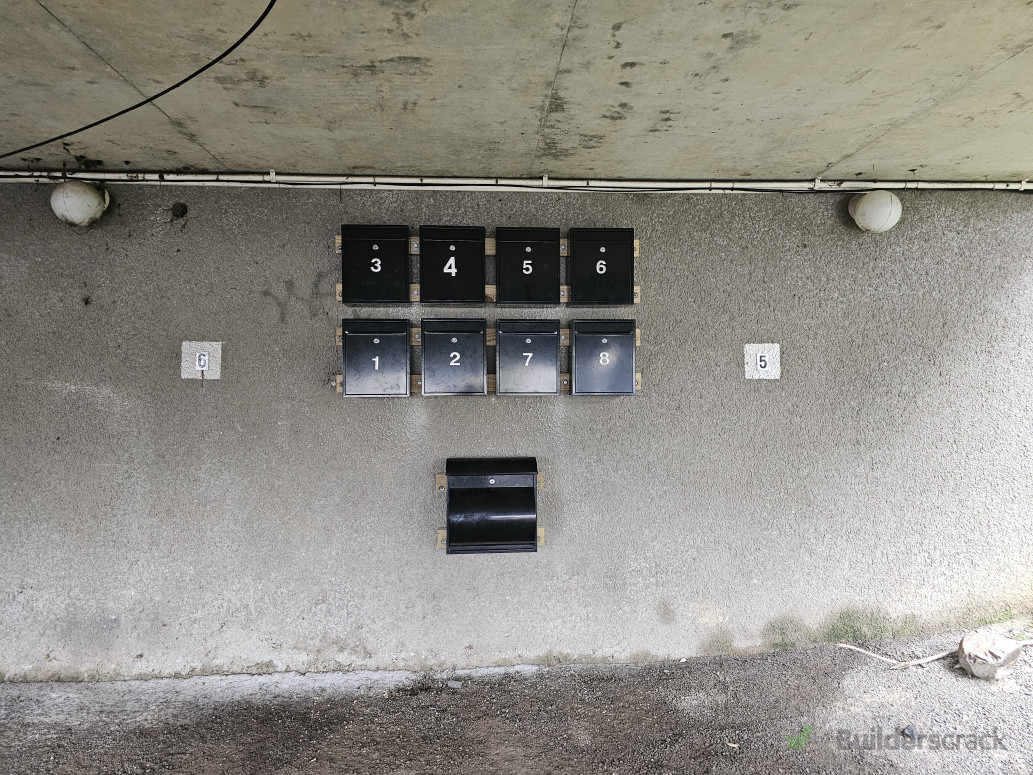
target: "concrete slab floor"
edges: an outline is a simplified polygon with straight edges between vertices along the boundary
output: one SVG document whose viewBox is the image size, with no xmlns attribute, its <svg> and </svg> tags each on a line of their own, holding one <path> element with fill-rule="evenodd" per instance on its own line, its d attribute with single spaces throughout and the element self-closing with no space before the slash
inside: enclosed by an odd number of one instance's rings
<svg viewBox="0 0 1033 775">
<path fill-rule="evenodd" d="M 688 196 L 290 191 L 113 186 L 114 209 L 90 231 L 65 228 L 48 210 L 49 187 L 1 187 L 0 317 L 0 674 L 10 680 L 121 678 L 283 670 L 414 669 L 663 659 L 906 633 L 1024 611 L 1031 606 L 1031 463 L 1033 384 L 1031 377 L 1033 199 L 1020 194 L 904 193 L 904 220 L 886 236 L 859 233 L 847 220 L 841 195 Z M 643 247 L 636 279 L 645 297 L 634 309 L 346 308 L 333 300 L 340 269 L 332 239 L 341 222 L 634 227 Z M 342 317 L 525 316 L 634 316 L 643 332 L 639 360 L 647 388 L 637 397 L 341 399 L 326 383 L 340 365 L 333 332 Z M 545 478 L 539 516 L 549 541 L 537 555 L 447 557 L 433 546 L 445 505 L 432 490 L 434 476 L 453 455 L 537 455 Z M 186 341 L 223 341 L 219 382 L 180 379 L 180 347 Z M 748 342 L 781 343 L 781 380 L 744 381 L 742 355 Z"/>
<path fill-rule="evenodd" d="M 746 657 L 707 657 L 643 666 L 578 666 L 505 668 L 428 674 L 402 672 L 213 677 L 105 683 L 0 683 L 0 771 L 52 775 L 87 772 L 274 775 L 367 774 L 594 773 L 863 773 L 997 775 L 1028 773 L 1033 765 L 1033 735 L 1027 722 L 1033 710 L 1033 657 L 1025 653 L 1012 676 L 992 684 L 964 676 L 953 658 L 903 672 L 864 656 L 825 645 L 812 649 Z M 866 645 L 903 660 L 956 647 L 960 631 L 924 640 Z M 801 748 L 790 748 L 788 738 L 807 737 Z"/>
</svg>

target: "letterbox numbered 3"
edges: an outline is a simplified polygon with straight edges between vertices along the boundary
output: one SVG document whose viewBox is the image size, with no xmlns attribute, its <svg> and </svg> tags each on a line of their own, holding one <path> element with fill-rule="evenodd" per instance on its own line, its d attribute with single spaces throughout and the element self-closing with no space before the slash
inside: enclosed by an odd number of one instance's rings
<svg viewBox="0 0 1033 775">
<path fill-rule="evenodd" d="M 560 336 L 560 320 L 498 320 L 497 325 L 496 352 L 496 394 L 536 395 L 557 395 L 560 391 L 560 367 L 559 358 Z"/>
<path fill-rule="evenodd" d="M 342 288 L 341 301 L 350 304 L 399 304 L 409 302 L 409 271 L 408 226 L 342 225 L 341 232 Z"/>
<path fill-rule="evenodd" d="M 500 227 L 495 230 L 496 252 L 496 300 L 499 305 L 558 305 L 560 301 L 560 230 L 553 228 L 522 228 Z"/>
<path fill-rule="evenodd" d="M 345 396 L 408 396 L 410 392 L 410 361 L 409 324 L 406 320 L 342 319 L 341 347 L 343 368 L 342 391 Z"/>
<path fill-rule="evenodd" d="M 634 303 L 634 230 L 629 228 L 607 229 L 571 229 L 568 234 L 570 249 L 570 303 L 577 305 L 629 305 Z"/>
<path fill-rule="evenodd" d="M 635 395 L 636 389 L 635 355 L 636 343 L 636 324 L 634 320 L 573 320 L 571 326 L 572 352 L 572 395 Z"/>
<path fill-rule="evenodd" d="M 483 395 L 487 393 L 486 342 L 486 319 L 423 319 L 421 331 L 422 353 L 422 390 L 424 395 L 463 395 L 476 394 Z"/>
<path fill-rule="evenodd" d="M 420 228 L 420 297 L 424 303 L 485 303 L 485 229 L 481 227 L 458 227 L 424 226 Z"/>
</svg>

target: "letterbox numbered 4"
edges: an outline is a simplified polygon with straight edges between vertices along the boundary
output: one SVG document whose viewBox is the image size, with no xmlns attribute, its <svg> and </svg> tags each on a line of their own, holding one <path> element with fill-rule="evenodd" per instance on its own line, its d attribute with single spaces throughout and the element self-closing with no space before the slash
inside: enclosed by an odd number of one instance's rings
<svg viewBox="0 0 1033 775">
<path fill-rule="evenodd" d="M 559 358 L 560 336 L 560 320 L 498 320 L 497 325 L 496 352 L 496 394 L 536 395 L 557 395 L 560 391 L 560 367 Z"/>
<path fill-rule="evenodd" d="M 572 352 L 572 395 L 635 395 L 636 389 L 635 355 L 636 343 L 636 324 L 634 320 L 573 320 L 571 326 Z"/>
<path fill-rule="evenodd" d="M 353 320 L 342 320 L 341 348 L 343 368 L 342 391 L 345 396 L 408 396 L 410 392 L 410 361 L 409 324 L 407 320 Z"/>
<path fill-rule="evenodd" d="M 350 304 L 396 304 L 409 302 L 409 269 L 408 226 L 342 225 L 341 230 L 342 290 L 341 301 Z"/>
<path fill-rule="evenodd" d="M 629 228 L 608 229 L 571 229 L 568 235 L 570 247 L 570 303 L 577 305 L 629 305 L 634 303 L 634 230 Z"/>
<path fill-rule="evenodd" d="M 420 297 L 424 303 L 485 303 L 485 229 L 481 227 L 457 227 L 423 226 L 420 230 Z"/>
<path fill-rule="evenodd" d="M 560 303 L 560 230 L 552 228 L 520 228 L 500 227 L 495 230 L 496 252 L 496 300 L 499 305 L 556 305 Z"/>
<path fill-rule="evenodd" d="M 486 319 L 423 319 L 421 331 L 422 353 L 422 390 L 424 395 L 483 395 L 487 393 L 486 342 Z"/>
</svg>

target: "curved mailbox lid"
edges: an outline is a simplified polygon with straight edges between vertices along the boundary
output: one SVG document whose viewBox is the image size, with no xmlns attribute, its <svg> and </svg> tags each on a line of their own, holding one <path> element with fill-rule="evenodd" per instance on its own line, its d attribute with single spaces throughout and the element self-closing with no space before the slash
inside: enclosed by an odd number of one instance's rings
<svg viewBox="0 0 1033 775">
<path fill-rule="evenodd" d="M 537 550 L 537 464 L 535 458 L 449 458 L 446 462 L 446 474 L 448 486 L 446 547 L 448 553 L 533 552 Z"/>
</svg>

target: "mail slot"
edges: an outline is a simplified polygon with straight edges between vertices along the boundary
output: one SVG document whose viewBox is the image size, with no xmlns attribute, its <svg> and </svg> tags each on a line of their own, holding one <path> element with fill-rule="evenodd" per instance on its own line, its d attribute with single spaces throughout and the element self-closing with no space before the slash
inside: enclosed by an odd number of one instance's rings
<svg viewBox="0 0 1033 775">
<path fill-rule="evenodd" d="M 571 303 L 583 305 L 629 305 L 634 303 L 634 230 L 629 228 L 613 228 L 609 229 L 570 229 L 569 236 L 571 257 L 570 264 Z"/>
<path fill-rule="evenodd" d="M 342 301 L 349 304 L 386 304 L 407 303 L 409 299 L 409 271 L 408 226 L 341 225 Z"/>
<path fill-rule="evenodd" d="M 496 300 L 499 305 L 559 305 L 560 299 L 560 230 L 555 228 L 523 228 L 501 227 L 495 230 L 497 268 L 496 273 Z"/>
<path fill-rule="evenodd" d="M 420 230 L 420 295 L 424 303 L 484 303 L 486 274 L 485 269 L 485 229 L 481 227 L 457 227 L 423 226 Z"/>
<path fill-rule="evenodd" d="M 410 363 L 409 324 L 407 320 L 383 320 L 364 319 L 360 320 L 342 320 L 342 333 L 341 340 L 343 371 L 342 391 L 345 396 L 408 396 L 410 392 L 409 367 Z"/>
<path fill-rule="evenodd" d="M 634 395 L 636 390 L 635 367 L 636 326 L 635 320 L 573 320 L 572 325 L 572 395 Z"/>
<path fill-rule="evenodd" d="M 447 497 L 446 551 L 452 553 L 536 552 L 537 548 L 537 462 L 535 458 L 448 458 L 446 463 Z"/>
<path fill-rule="evenodd" d="M 498 320 L 497 325 L 496 356 L 496 394 L 537 395 L 559 395 L 560 367 L 559 360 L 560 320 Z"/>
<path fill-rule="evenodd" d="M 422 324 L 422 389 L 424 395 L 462 395 L 487 393 L 486 335 L 486 319 L 423 319 Z"/>
</svg>

